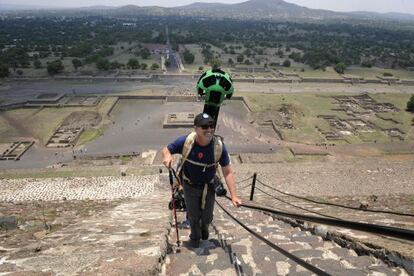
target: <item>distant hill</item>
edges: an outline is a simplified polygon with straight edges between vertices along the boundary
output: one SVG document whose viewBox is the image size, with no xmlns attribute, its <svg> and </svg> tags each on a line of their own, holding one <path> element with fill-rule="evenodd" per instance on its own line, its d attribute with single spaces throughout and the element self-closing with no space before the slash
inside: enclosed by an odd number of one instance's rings
<svg viewBox="0 0 414 276">
<path fill-rule="evenodd" d="M 250 0 L 236 4 L 210 3 L 195 2 L 189 5 L 170 8 L 151 6 L 142 7 L 134 5 L 130 5 L 119 7 L 98 6 L 86 7 L 80 9 L 90 12 L 95 10 L 101 14 L 105 14 L 110 16 L 131 17 L 142 15 L 173 16 L 186 16 L 241 19 L 266 20 L 314 20 L 337 19 L 341 20 L 354 19 L 383 20 L 410 20 L 414 21 L 414 15 L 399 13 L 386 13 L 384 14 L 372 12 L 337 12 L 326 10 L 312 9 L 289 3 L 282 0 Z M 0 10 L 6 10 L 43 9 L 52 7 L 30 6 L 24 6 L 8 4 L 2 4 Z M 75 9 L 68 9 L 79 11 L 80 7 Z"/>
<path fill-rule="evenodd" d="M 245 2 L 234 4 L 206 3 L 196 3 L 186 6 L 172 8 L 181 14 L 185 15 L 189 15 L 221 17 L 225 17 L 245 19 L 271 19 L 275 20 L 280 19 L 297 19 L 295 18 L 306 19 L 340 18 L 347 18 L 346 14 L 323 10 L 310 9 L 294 4 L 288 3 L 282 0 L 250 0 Z"/>
</svg>

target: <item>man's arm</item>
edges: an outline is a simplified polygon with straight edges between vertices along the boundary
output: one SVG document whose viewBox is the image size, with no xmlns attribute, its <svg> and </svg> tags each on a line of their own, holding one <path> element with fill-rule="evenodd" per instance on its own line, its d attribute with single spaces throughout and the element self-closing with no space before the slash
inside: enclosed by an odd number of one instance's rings
<svg viewBox="0 0 414 276">
<path fill-rule="evenodd" d="M 173 157 L 170 151 L 169 151 L 167 147 L 165 147 L 162 149 L 163 157 L 163 163 L 168 169 L 172 167 Z"/>
<path fill-rule="evenodd" d="M 237 196 L 236 190 L 236 186 L 234 174 L 231 164 L 228 165 L 222 168 L 223 176 L 224 176 L 227 186 L 229 190 L 232 202 L 235 207 L 239 207 L 242 203 L 241 199 Z"/>
</svg>

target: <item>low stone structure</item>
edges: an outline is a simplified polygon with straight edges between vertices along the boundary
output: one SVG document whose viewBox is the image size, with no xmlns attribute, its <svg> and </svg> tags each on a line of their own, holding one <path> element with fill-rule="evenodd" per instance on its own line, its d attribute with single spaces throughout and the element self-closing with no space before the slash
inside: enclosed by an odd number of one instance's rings
<svg viewBox="0 0 414 276">
<path fill-rule="evenodd" d="M 170 113 L 165 115 L 163 124 L 163 128 L 191 128 L 193 125 L 195 116 L 195 112 L 178 112 L 176 113 Z"/>
<path fill-rule="evenodd" d="M 17 142 L 8 143 L 4 144 L 0 144 L 0 160 L 16 160 L 14 161 L 20 160 L 20 157 L 35 143 L 32 141 L 19 141 Z"/>
<path fill-rule="evenodd" d="M 59 127 L 49 140 L 46 145 L 47 147 L 58 148 L 66 148 L 75 145 L 76 142 L 80 135 L 84 129 L 79 127 L 75 128 Z"/>
</svg>

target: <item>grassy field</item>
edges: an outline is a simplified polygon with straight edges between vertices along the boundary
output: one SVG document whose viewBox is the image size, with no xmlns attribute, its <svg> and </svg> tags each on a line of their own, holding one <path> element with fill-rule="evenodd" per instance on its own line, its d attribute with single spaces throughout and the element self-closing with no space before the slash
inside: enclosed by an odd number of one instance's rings
<svg viewBox="0 0 414 276">
<path fill-rule="evenodd" d="M 414 79 L 414 71 L 401 70 L 393 69 L 385 69 L 376 67 L 368 68 L 351 67 L 345 70 L 345 74 L 354 75 L 366 78 L 367 79 L 376 79 L 378 75 L 379 76 L 383 76 L 384 73 L 390 73 L 395 77 L 402 79 Z"/>
<path fill-rule="evenodd" d="M 331 131 L 331 127 L 327 121 L 317 116 L 320 115 L 335 115 L 342 119 L 355 119 L 344 112 L 330 110 L 336 107 L 333 103 L 333 99 L 327 95 L 307 94 L 294 94 L 256 95 L 252 94 L 245 97 L 247 102 L 254 112 L 261 113 L 270 113 L 277 114 L 279 109 L 284 105 L 288 106 L 291 115 L 290 116 L 295 129 L 279 128 L 285 140 L 303 143 L 312 143 L 310 144 L 325 142 L 325 139 L 316 128 L 326 131 Z M 385 118 L 392 118 L 402 124 L 396 124 L 379 118 L 373 114 L 363 120 L 369 121 L 384 129 L 397 128 L 405 132 L 404 139 L 410 141 L 414 140 L 414 130 L 410 123 L 414 115 L 405 111 L 406 102 L 408 101 L 410 95 L 400 94 L 373 94 L 372 97 L 377 101 L 381 103 L 392 103 L 401 110 L 398 112 L 380 113 Z M 373 132 L 360 131 L 351 135 L 345 135 L 344 137 L 349 143 L 378 142 L 388 142 L 392 139 L 382 131 L 378 130 Z M 279 115 L 274 117 L 279 126 L 283 123 Z M 339 141 L 335 144 L 340 144 L 344 142 Z"/>
<path fill-rule="evenodd" d="M 71 107 L 45 108 L 41 109 L 35 108 L 24 108 L 12 110 L 0 113 L 0 143 L 10 142 L 19 137 L 32 137 L 41 141 L 41 143 L 45 144 L 54 132 L 61 124 L 65 118 L 74 112 L 85 111 L 94 111 L 99 113 L 104 119 L 100 125 L 95 129 L 100 133 L 104 132 L 101 128 L 106 123 L 108 123 L 105 118 L 108 111 L 116 100 L 116 97 L 111 97 L 103 100 L 95 107 Z M 96 137 L 95 132 L 85 131 L 80 140 L 89 140 Z"/>
<path fill-rule="evenodd" d="M 1 116 L 3 117 L 2 124 L 0 127 L 3 130 L 1 134 L 1 140 L 4 142 L 12 140 L 15 136 L 26 137 L 33 137 L 40 140 L 44 144 L 46 143 L 57 127 L 61 124 L 63 120 L 73 112 L 83 110 L 79 108 L 46 108 L 41 110 L 29 108 L 31 109 L 17 109 L 4 112 Z"/>
</svg>

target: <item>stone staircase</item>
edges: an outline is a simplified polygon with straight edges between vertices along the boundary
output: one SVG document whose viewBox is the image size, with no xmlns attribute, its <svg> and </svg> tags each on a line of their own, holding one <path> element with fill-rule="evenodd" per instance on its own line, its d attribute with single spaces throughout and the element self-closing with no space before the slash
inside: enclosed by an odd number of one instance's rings
<svg viewBox="0 0 414 276">
<path fill-rule="evenodd" d="M 190 230 L 181 228 L 179 233 L 182 244 L 178 251 L 175 245 L 176 239 L 176 234 L 174 226 L 169 236 L 169 249 L 162 272 L 163 275 L 313 275 L 312 273 L 259 240 L 227 216 L 220 207 L 216 205 L 213 223 L 210 229 L 210 239 L 202 242 L 199 248 L 191 248 L 188 242 Z M 389 266 L 382 261 L 371 256 L 358 256 L 354 250 L 343 248 L 331 241 L 324 240 L 320 237 L 269 216 L 260 212 L 241 207 L 237 209 L 231 206 L 231 202 L 224 198 L 219 198 L 218 202 L 227 210 L 251 229 L 278 246 L 324 271 L 332 275 L 409 275 L 403 268 Z M 185 212 L 178 212 L 178 222 L 185 220 Z"/>
</svg>

